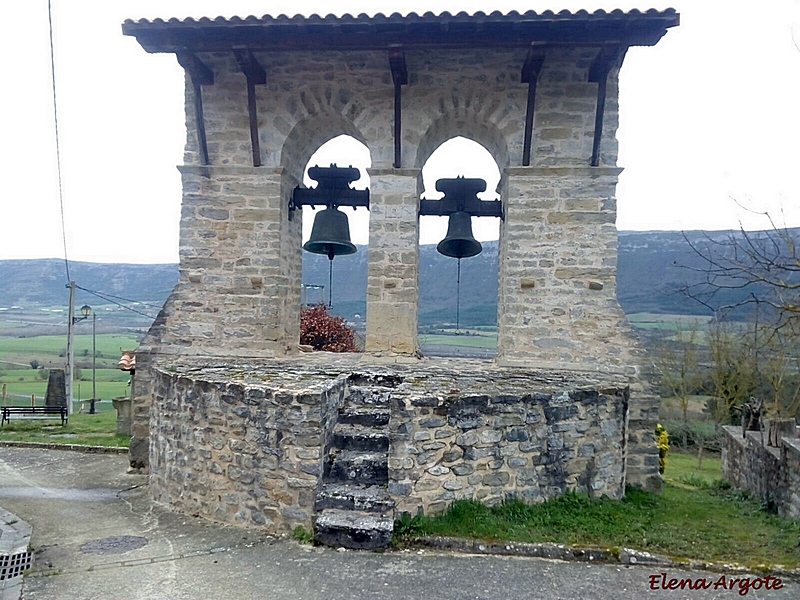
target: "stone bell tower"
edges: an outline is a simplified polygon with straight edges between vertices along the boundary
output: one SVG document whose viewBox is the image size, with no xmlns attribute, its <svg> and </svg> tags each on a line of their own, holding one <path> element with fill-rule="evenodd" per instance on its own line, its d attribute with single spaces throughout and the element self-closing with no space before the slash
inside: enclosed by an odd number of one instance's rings
<svg viewBox="0 0 800 600">
<path fill-rule="evenodd" d="M 522 13 L 263 17 L 126 21 L 122 28 L 149 52 L 173 53 L 185 70 L 187 136 L 183 178 L 179 281 L 138 353 L 135 430 L 131 451 L 132 465 L 150 465 L 161 499 L 226 519 L 238 514 L 259 523 L 266 513 L 244 501 L 248 485 L 277 502 L 271 523 L 305 522 L 315 510 L 308 490 L 323 485 L 323 456 L 333 442 L 336 410 L 309 417 L 316 425 L 293 439 L 315 437 L 301 453 L 321 462 L 300 473 L 299 442 L 289 448 L 283 426 L 264 405 L 256 420 L 246 387 L 234 394 L 230 372 L 215 379 L 201 369 L 263 364 L 265 369 L 308 368 L 316 359 L 298 359 L 302 214 L 290 202 L 309 158 L 320 145 L 343 133 L 361 141 L 371 152 L 366 353 L 358 357 L 327 356 L 323 364 L 355 383 L 378 369 L 398 385 L 392 397 L 388 477 L 397 484 L 399 506 L 431 508 L 451 497 L 493 498 L 519 491 L 537 500 L 581 484 L 618 498 L 627 482 L 657 488 L 657 452 L 652 433 L 658 405 L 649 389 L 650 365 L 616 299 L 616 220 L 618 73 L 628 47 L 654 45 L 680 18 L 671 10 Z M 438 146 L 456 135 L 472 139 L 490 151 L 501 170 L 497 358 L 482 384 L 443 383 L 434 372 L 471 377 L 484 368 L 417 359 L 418 247 L 422 166 Z M 203 423 L 225 421 L 230 407 L 239 404 L 242 422 L 224 434 L 241 442 L 218 449 L 200 429 Z M 286 466 L 292 484 L 281 493 L 258 483 L 260 452 Z M 308 395 L 323 404 L 347 401 L 349 386 L 294 392 L 300 415 Z M 199 458 L 215 461 L 222 455 L 236 468 L 206 474 L 202 485 L 186 466 Z M 211 484 L 235 488 L 242 505 L 229 511 L 204 495 Z M 500 397 L 540 404 L 513 417 L 502 417 Z M 260 398 L 282 398 L 286 381 L 270 378 Z M 419 417 L 433 429 L 418 436 L 399 425 Z M 415 448 L 434 428 L 440 449 Z M 474 460 L 456 475 L 449 460 L 458 455 Z M 411 381 L 429 381 L 426 389 L 406 390 Z M 474 408 L 448 414 L 462 400 Z M 193 421 L 179 420 L 189 401 Z M 421 369 L 428 374 L 415 379 L 407 369 Z M 504 434 L 483 433 L 481 427 L 495 427 Z M 522 393 L 542 385 L 540 396 Z M 268 422 L 272 432 L 254 433 Z"/>
</svg>

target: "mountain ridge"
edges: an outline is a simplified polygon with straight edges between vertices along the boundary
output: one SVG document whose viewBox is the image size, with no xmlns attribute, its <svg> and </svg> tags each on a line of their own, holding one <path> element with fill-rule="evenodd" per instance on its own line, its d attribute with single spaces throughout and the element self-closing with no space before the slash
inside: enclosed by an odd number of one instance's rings
<svg viewBox="0 0 800 600">
<path fill-rule="evenodd" d="M 620 231 L 617 280 L 618 300 L 627 313 L 647 312 L 681 314 L 710 314 L 707 309 L 678 293 L 682 286 L 697 279 L 702 260 L 687 243 L 701 244 L 742 234 L 736 230 L 694 231 Z M 148 312 L 153 312 L 162 305 L 177 281 L 178 264 L 95 263 L 75 261 L 70 263 L 71 278 L 83 288 L 100 293 L 122 303 L 136 301 L 149 305 Z M 67 301 L 63 259 L 0 259 L 0 308 L 16 306 L 64 306 Z M 460 313 L 462 325 L 494 325 L 496 318 L 497 279 L 497 240 L 482 243 L 484 250 L 479 256 L 462 260 Z M 455 321 L 456 260 L 437 254 L 435 244 L 419 246 L 420 325 L 434 325 Z M 333 312 L 349 319 L 363 319 L 365 310 L 367 246 L 358 246 L 358 253 L 335 258 L 333 265 Z M 328 286 L 328 261 L 326 256 L 304 253 L 302 282 L 307 284 Z M 79 289 L 76 294 L 76 304 L 99 302 L 96 295 Z M 794 237 L 800 237 L 800 227 L 788 230 Z M 729 292 L 721 301 L 736 300 Z M 307 300 L 316 301 L 312 289 Z"/>
</svg>

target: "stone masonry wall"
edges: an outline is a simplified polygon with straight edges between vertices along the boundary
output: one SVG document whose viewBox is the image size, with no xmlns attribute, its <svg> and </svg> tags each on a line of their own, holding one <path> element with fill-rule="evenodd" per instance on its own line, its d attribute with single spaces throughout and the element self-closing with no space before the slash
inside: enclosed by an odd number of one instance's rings
<svg viewBox="0 0 800 600">
<path fill-rule="evenodd" d="M 592 497 L 607 496 L 620 499 L 624 494 L 625 478 L 623 463 L 626 441 L 625 422 L 628 400 L 627 389 L 603 393 L 593 390 L 551 394 L 535 392 L 521 396 L 512 395 L 451 397 L 421 396 L 399 399 L 393 407 L 391 450 L 389 462 L 390 493 L 398 499 L 397 511 L 433 513 L 442 511 L 455 499 L 473 499 L 491 504 L 516 495 L 527 502 L 536 502 L 556 497 L 569 490 L 587 493 Z"/>
<path fill-rule="evenodd" d="M 727 426 L 722 429 L 722 476 L 736 488 L 748 491 L 755 497 L 768 504 L 782 516 L 800 517 L 800 439 L 783 437 L 780 449 L 766 445 L 766 432 L 763 439 L 759 432 L 748 431 L 746 437 L 742 437 L 741 427 Z"/>
<path fill-rule="evenodd" d="M 471 498 L 492 503 L 514 494 L 529 502 L 543 501 L 573 489 L 594 496 L 623 497 L 625 483 L 624 458 L 626 441 L 627 388 L 565 375 L 493 375 L 496 370 L 475 364 L 470 372 L 458 377 L 446 369 L 407 367 L 372 372 L 396 379 L 400 384 L 390 390 L 389 492 L 400 511 L 436 513 L 456 498 Z M 336 370 L 290 364 L 256 369 L 252 365 L 216 367 L 182 366 L 154 370 L 154 396 L 150 418 L 150 486 L 155 499 L 180 511 L 223 522 L 265 527 L 273 532 L 287 531 L 298 525 L 311 528 L 316 494 L 320 488 L 340 408 L 347 404 L 353 382 L 370 379 L 369 371 L 349 371 L 339 374 Z M 428 395 L 419 392 L 419 381 L 425 381 L 433 392 Z"/>
<path fill-rule="evenodd" d="M 382 353 L 412 354 L 417 348 L 418 298 L 418 268 L 419 227 L 417 186 L 420 171 L 416 169 L 395 170 L 382 170 L 370 169 L 371 185 L 371 206 L 369 224 L 370 230 L 368 258 L 366 351 L 373 354 Z"/>
<path fill-rule="evenodd" d="M 310 528 L 315 496 L 320 480 L 323 458 L 345 391 L 345 378 L 334 379 L 321 388 L 302 386 L 274 391 L 265 385 L 246 385 L 186 377 L 159 370 L 157 374 L 151 422 L 151 448 L 150 485 L 154 498 L 184 512 L 223 522 L 264 526 L 275 531 L 287 531 L 298 525 Z"/>
</svg>

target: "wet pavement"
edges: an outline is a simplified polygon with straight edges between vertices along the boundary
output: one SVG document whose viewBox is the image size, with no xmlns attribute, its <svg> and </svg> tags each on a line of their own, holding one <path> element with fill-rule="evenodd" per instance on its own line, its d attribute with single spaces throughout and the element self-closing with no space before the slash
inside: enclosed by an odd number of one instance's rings
<svg viewBox="0 0 800 600">
<path fill-rule="evenodd" d="M 0 506 L 33 525 L 34 566 L 23 586 L 23 600 L 123 600 L 336 599 L 392 599 L 419 598 L 434 600 L 501 599 L 635 599 L 800 598 L 800 585 L 785 580 L 781 589 L 754 589 L 743 595 L 739 582 L 731 589 L 721 589 L 719 573 L 667 570 L 664 580 L 660 574 L 665 569 L 560 562 L 540 559 L 465 555 L 429 552 L 345 552 L 299 544 L 291 540 L 272 538 L 256 530 L 216 525 L 202 519 L 173 513 L 149 500 L 144 475 L 126 475 L 127 456 L 95 455 L 36 449 L 0 448 Z M 657 588 L 675 578 L 706 579 L 710 589 L 651 589 L 651 577 Z"/>
</svg>

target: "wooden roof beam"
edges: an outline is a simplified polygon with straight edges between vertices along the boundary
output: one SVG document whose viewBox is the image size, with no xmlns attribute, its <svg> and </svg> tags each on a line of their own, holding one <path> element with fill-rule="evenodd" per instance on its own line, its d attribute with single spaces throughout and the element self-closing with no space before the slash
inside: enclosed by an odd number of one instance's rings
<svg viewBox="0 0 800 600">
<path fill-rule="evenodd" d="M 201 61 L 194 53 L 185 50 L 176 52 L 176 57 L 179 63 L 190 76 L 193 86 L 194 94 L 194 108 L 198 142 L 201 164 L 206 165 L 210 164 L 204 118 L 201 85 L 213 85 L 214 82 L 213 73 L 210 68 Z"/>
<path fill-rule="evenodd" d="M 257 101 L 255 89 L 255 85 L 265 85 L 267 81 L 266 73 L 248 47 L 234 47 L 233 52 L 240 69 L 246 78 L 248 101 L 249 126 L 251 139 L 252 161 L 254 168 L 262 165 L 258 126 Z"/>
<path fill-rule="evenodd" d="M 521 71 L 521 83 L 528 83 L 528 91 L 523 150 L 522 166 L 530 166 L 536 90 L 539 75 L 545 58 L 546 50 L 543 44 L 532 43 L 530 47 Z"/>
<path fill-rule="evenodd" d="M 402 98 L 401 91 L 401 85 L 408 85 L 408 72 L 404 52 L 402 46 L 390 46 L 389 53 L 389 61 L 394 87 L 394 160 L 393 164 L 394 168 L 401 168 L 401 127 L 402 119 L 401 102 Z"/>
<path fill-rule="evenodd" d="M 590 161 L 590 166 L 599 166 L 599 151 L 602 134 L 606 96 L 607 78 L 610 71 L 621 62 L 628 46 L 616 43 L 603 45 L 589 69 L 588 82 L 598 83 L 597 99 L 592 154 Z"/>
</svg>

